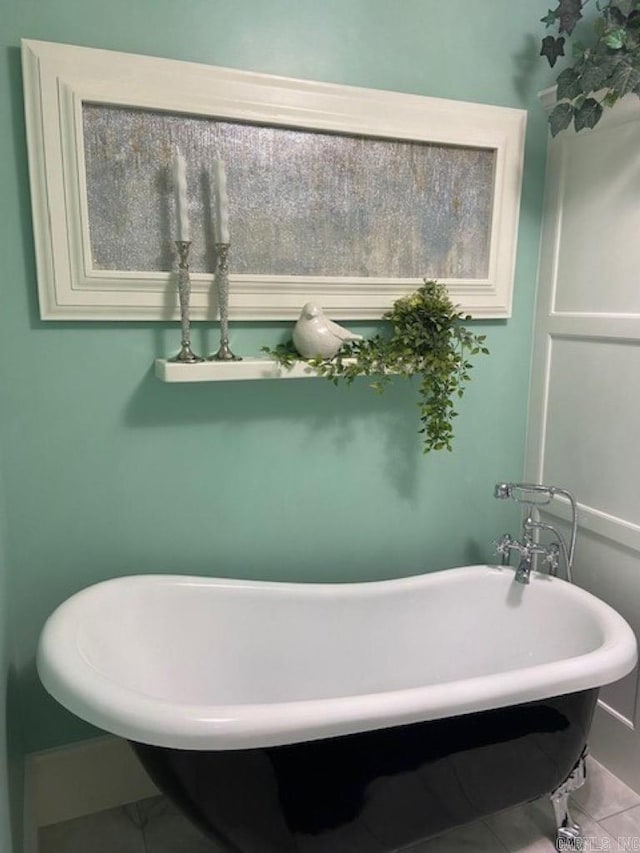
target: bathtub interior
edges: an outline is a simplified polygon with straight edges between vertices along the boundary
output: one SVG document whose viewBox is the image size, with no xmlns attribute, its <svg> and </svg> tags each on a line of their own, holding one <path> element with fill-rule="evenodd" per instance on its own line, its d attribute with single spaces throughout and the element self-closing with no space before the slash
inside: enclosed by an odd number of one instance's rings
<svg viewBox="0 0 640 853">
<path fill-rule="evenodd" d="M 482 566 L 482 571 L 450 573 L 446 583 L 432 582 L 433 576 L 365 584 L 323 585 L 258 584 L 190 579 L 142 578 L 123 595 L 116 584 L 105 584 L 101 594 L 86 602 L 74 638 L 80 656 L 93 671 L 131 691 L 168 701 L 205 705 L 270 704 L 388 692 L 508 672 L 596 652 L 606 640 L 602 626 L 590 608 L 567 585 L 538 574 L 527 588 L 513 582 L 513 572 Z"/>
</svg>

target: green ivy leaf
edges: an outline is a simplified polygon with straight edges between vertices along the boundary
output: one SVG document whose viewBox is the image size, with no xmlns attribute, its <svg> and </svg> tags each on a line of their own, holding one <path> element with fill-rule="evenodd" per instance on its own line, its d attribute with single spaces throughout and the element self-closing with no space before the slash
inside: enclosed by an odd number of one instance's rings
<svg viewBox="0 0 640 853">
<path fill-rule="evenodd" d="M 586 57 L 588 52 L 584 45 L 581 42 L 577 41 L 572 44 L 572 57 L 576 60 L 581 59 Z"/>
<path fill-rule="evenodd" d="M 540 55 L 546 57 L 551 67 L 554 66 L 559 56 L 564 56 L 564 45 L 565 41 L 564 37 L 556 38 L 552 36 L 546 36 L 542 41 Z"/>
<path fill-rule="evenodd" d="M 615 3 L 611 3 L 612 7 L 617 8 L 621 14 L 625 16 L 629 16 L 637 7 L 637 0 L 615 0 Z"/>
<path fill-rule="evenodd" d="M 570 35 L 573 31 L 578 22 L 582 16 L 581 7 L 582 9 L 582 0 L 560 0 L 558 9 L 559 25 L 559 33 L 565 32 Z"/>
<path fill-rule="evenodd" d="M 574 112 L 574 127 L 577 132 L 583 129 L 592 129 L 597 124 L 601 117 L 603 112 L 603 107 L 594 98 L 587 98 L 580 108 Z"/>
<path fill-rule="evenodd" d="M 624 28 L 626 24 L 626 17 L 620 10 L 615 3 L 610 3 L 603 11 L 603 19 L 605 23 L 605 28 Z"/>
<path fill-rule="evenodd" d="M 614 70 L 619 58 L 608 58 L 603 61 L 595 60 L 591 59 L 586 62 L 580 76 L 580 83 L 583 94 L 588 94 L 595 92 L 604 87 Z"/>
<path fill-rule="evenodd" d="M 630 54 L 633 61 L 637 61 L 637 56 L 634 55 L 634 50 L 637 54 L 637 50 L 640 45 L 640 26 L 635 26 L 631 27 L 627 27 L 625 35 L 625 53 Z M 640 16 L 639 14 L 638 19 L 640 25 Z"/>
<path fill-rule="evenodd" d="M 539 20 L 545 24 L 547 28 L 554 25 L 559 16 L 559 10 L 558 9 L 554 10 L 548 10 L 548 14 Z"/>
<path fill-rule="evenodd" d="M 632 91 L 640 84 L 640 70 L 627 61 L 622 61 L 617 64 L 609 82 L 609 86 L 620 98 Z"/>
<path fill-rule="evenodd" d="M 607 47 L 614 50 L 619 50 L 624 46 L 625 38 L 625 30 L 622 28 L 617 28 L 610 31 L 604 36 L 603 40 Z"/>
<path fill-rule="evenodd" d="M 555 106 L 549 117 L 549 124 L 551 133 L 554 138 L 561 130 L 566 129 L 572 122 L 574 115 L 574 109 L 572 103 L 564 102 Z"/>
<path fill-rule="evenodd" d="M 574 68 L 567 68 L 557 77 L 557 96 L 558 100 L 573 100 L 576 96 L 582 92 L 579 75 Z"/>
</svg>

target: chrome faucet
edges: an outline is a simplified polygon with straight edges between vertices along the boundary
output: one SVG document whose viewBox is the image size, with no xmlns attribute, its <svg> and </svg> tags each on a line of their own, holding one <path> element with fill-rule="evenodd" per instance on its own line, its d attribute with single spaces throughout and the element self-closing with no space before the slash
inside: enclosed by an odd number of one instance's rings
<svg viewBox="0 0 640 853">
<path fill-rule="evenodd" d="M 496 551 L 501 557 L 502 565 L 509 565 L 512 551 L 518 553 L 520 557 L 514 580 L 528 585 L 533 565 L 541 560 L 546 567 L 550 575 L 557 576 L 561 555 L 565 566 L 567 580 L 572 583 L 572 571 L 577 533 L 577 506 L 575 500 L 570 492 L 556 487 L 525 483 L 497 483 L 494 490 L 494 496 L 499 499 L 512 499 L 527 506 L 523 523 L 522 541 L 515 540 L 508 534 L 504 534 L 496 543 Z M 572 513 L 572 522 L 569 546 L 556 528 L 551 525 L 541 522 L 536 516 L 536 507 L 548 505 L 558 495 L 569 501 Z M 536 538 L 539 531 L 548 531 L 556 538 L 550 545 L 540 544 Z"/>
<path fill-rule="evenodd" d="M 496 543 L 496 552 L 502 556 L 502 565 L 509 565 L 511 552 L 516 552 L 521 556 L 516 571 L 515 580 L 520 583 L 526 584 L 530 582 L 530 575 L 535 557 L 541 557 L 550 575 L 556 576 L 558 571 L 560 547 L 556 541 L 547 546 L 534 542 L 533 538 L 530 533 L 525 533 L 521 542 L 513 539 L 509 534 L 504 534 Z"/>
</svg>

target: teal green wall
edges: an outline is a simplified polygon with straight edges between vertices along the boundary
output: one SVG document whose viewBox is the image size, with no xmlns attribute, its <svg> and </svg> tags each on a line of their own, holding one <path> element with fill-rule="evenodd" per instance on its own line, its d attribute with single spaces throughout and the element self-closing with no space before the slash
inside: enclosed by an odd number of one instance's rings
<svg viewBox="0 0 640 853">
<path fill-rule="evenodd" d="M 47 698 L 36 680 L 33 659 L 38 633 L 48 613 L 75 590 L 110 576 L 139 572 L 185 572 L 310 581 L 378 578 L 440 568 L 489 558 L 492 539 L 516 523 L 514 512 L 491 498 L 494 481 L 522 475 L 532 309 L 537 259 L 546 126 L 534 93 L 548 83 L 535 43 L 546 7 L 506 0 L 268 0 L 4 0 L 0 0 L 2 64 L 0 79 L 0 203 L 3 215 L 0 305 L 0 402 L 7 494 L 8 558 L 17 582 L 10 606 L 15 610 L 17 661 L 26 749 L 35 750 L 76 739 L 90 731 Z M 152 358 L 174 351 L 179 337 L 175 325 L 146 323 L 43 323 L 38 318 L 22 106 L 19 41 L 23 36 L 329 81 L 530 109 L 513 319 L 473 324 L 487 335 L 492 355 L 481 362 L 460 410 L 454 453 L 423 457 L 416 429 L 415 388 L 400 381 L 382 398 L 362 384 L 344 391 L 319 380 L 166 386 L 151 375 Z M 283 338 L 285 324 L 233 324 L 232 345 L 237 352 L 251 355 Z M 216 335 L 210 330 L 203 334 L 211 349 Z"/>
<path fill-rule="evenodd" d="M 15 712 L 12 688 L 12 634 L 10 622 L 10 605 L 11 589 L 5 547 L 6 532 L 4 494 L 2 478 L 2 470 L 0 466 L 0 852 L 5 853 L 17 853 L 21 848 L 22 806 L 23 777 L 22 773 L 21 738 L 19 733 L 15 731 Z"/>
<path fill-rule="evenodd" d="M 8 716 L 7 712 L 9 671 L 10 662 L 9 657 L 8 605 L 7 596 L 8 589 L 7 566 L 4 551 L 4 518 L 2 513 L 0 517 L 0 851 L 12 849 L 9 791 L 9 768 L 7 726 Z M 4 510 L 0 500 L 0 511 Z"/>
</svg>

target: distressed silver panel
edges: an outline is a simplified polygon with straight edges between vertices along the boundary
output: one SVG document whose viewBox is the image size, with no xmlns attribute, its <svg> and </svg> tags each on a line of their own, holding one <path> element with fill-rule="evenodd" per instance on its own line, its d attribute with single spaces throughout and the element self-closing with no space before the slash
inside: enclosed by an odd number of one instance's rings
<svg viewBox="0 0 640 853">
<path fill-rule="evenodd" d="M 228 180 L 231 242 L 230 269 L 232 274 L 382 277 L 487 278 L 495 163 L 495 150 L 447 146 L 236 123 L 212 119 L 85 103 L 82 107 L 91 247 L 95 269 L 156 271 L 174 268 L 175 211 L 170 177 L 173 148 L 177 145 L 186 158 L 192 245 L 191 270 L 211 272 L 213 235 L 208 167 L 216 157 L 225 161 Z"/>
</svg>

